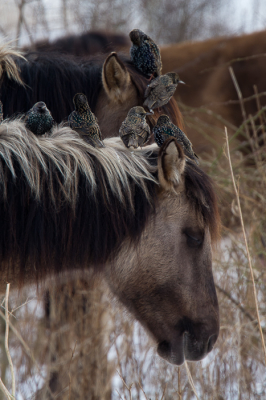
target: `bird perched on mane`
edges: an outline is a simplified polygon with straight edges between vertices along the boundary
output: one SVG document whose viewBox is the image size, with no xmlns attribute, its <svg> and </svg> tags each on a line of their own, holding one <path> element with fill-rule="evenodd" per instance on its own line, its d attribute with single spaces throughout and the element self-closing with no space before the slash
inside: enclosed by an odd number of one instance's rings
<svg viewBox="0 0 266 400">
<path fill-rule="evenodd" d="M 133 29 L 129 34 L 132 44 L 130 51 L 131 60 L 137 69 L 141 71 L 145 75 L 149 76 L 150 78 L 159 76 L 161 74 L 162 66 L 160 51 L 158 47 L 154 41 L 147 35 L 139 29 Z"/>
<path fill-rule="evenodd" d="M 148 140 L 150 136 L 150 128 L 145 119 L 146 115 L 150 115 L 152 113 L 147 113 L 142 106 L 137 106 L 130 109 L 126 118 L 123 122 L 119 130 L 120 137 L 127 148 L 132 147 L 136 148 L 145 144 Z"/>
<path fill-rule="evenodd" d="M 152 132 L 154 133 L 154 137 L 156 142 L 159 147 L 161 147 L 165 140 L 169 139 L 171 137 L 175 137 L 182 146 L 184 150 L 185 155 L 192 160 L 198 164 L 199 164 L 197 155 L 193 152 L 192 144 L 183 131 L 171 122 L 169 116 L 165 115 L 161 115 L 158 119 L 156 124 L 153 128 Z"/>
<path fill-rule="evenodd" d="M 145 97 L 144 106 L 147 106 L 151 110 L 156 108 L 161 107 L 169 102 L 175 91 L 177 87 L 178 83 L 185 83 L 179 79 L 179 75 L 174 72 L 170 72 L 163 75 L 159 76 L 151 81 L 151 83 L 147 87 L 144 96 Z"/>
<path fill-rule="evenodd" d="M 78 133 L 86 142 L 95 147 L 105 147 L 102 141 L 102 135 L 96 117 L 90 109 L 86 95 L 81 93 L 77 93 L 73 98 L 73 102 L 76 110 L 69 115 L 68 120 L 70 127 Z"/>
<path fill-rule="evenodd" d="M 54 124 L 54 120 L 49 110 L 44 102 L 40 101 L 40 102 L 35 103 L 33 107 L 27 112 L 24 120 L 25 122 L 26 128 L 36 135 L 42 135 L 50 131 Z"/>
<path fill-rule="evenodd" d="M 2 123 L 3 119 L 3 104 L 0 100 L 0 123 Z"/>
</svg>

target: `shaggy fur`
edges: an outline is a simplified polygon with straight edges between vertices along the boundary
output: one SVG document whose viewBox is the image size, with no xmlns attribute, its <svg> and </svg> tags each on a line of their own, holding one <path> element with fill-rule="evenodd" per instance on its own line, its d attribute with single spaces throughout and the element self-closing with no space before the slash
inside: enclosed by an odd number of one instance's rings
<svg viewBox="0 0 266 400">
<path fill-rule="evenodd" d="M 156 157 L 159 149 L 154 145 L 132 153 L 125 148 L 119 139 L 110 139 L 105 141 L 106 147 L 101 149 L 94 148 L 86 144 L 71 128 L 60 126 L 54 128 L 50 137 L 36 137 L 19 121 L 4 121 L 0 126 L 0 221 L 1 225 L 0 236 L 0 262 L 9 265 L 10 271 L 15 267 L 19 269 L 22 280 L 25 268 L 35 268 L 37 280 L 51 272 L 58 272 L 67 269 L 87 268 L 92 265 L 100 267 L 115 254 L 126 238 L 135 241 L 139 239 L 147 221 L 155 210 L 158 190 Z M 187 161 L 185 173 L 186 190 L 191 203 L 203 217 L 213 235 L 217 230 L 218 224 L 217 203 L 210 179 L 194 163 Z"/>
</svg>

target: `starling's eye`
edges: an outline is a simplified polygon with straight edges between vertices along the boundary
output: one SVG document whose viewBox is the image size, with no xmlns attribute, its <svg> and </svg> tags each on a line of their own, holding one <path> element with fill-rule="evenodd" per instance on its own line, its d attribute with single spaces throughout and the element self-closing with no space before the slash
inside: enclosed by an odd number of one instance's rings
<svg viewBox="0 0 266 400">
<path fill-rule="evenodd" d="M 194 231 L 191 229 L 185 229 L 183 233 L 186 235 L 187 241 L 187 245 L 192 248 L 196 248 L 201 246 L 203 242 L 204 238 L 204 233 L 199 231 L 199 232 Z"/>
</svg>

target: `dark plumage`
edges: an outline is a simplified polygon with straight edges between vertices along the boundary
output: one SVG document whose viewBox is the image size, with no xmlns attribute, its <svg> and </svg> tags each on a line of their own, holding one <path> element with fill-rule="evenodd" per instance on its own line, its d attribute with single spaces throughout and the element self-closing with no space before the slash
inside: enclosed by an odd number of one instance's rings
<svg viewBox="0 0 266 400">
<path fill-rule="evenodd" d="M 154 41 L 147 35 L 139 29 L 135 29 L 130 32 L 129 36 L 132 42 L 132 45 L 130 49 L 130 53 L 131 59 L 136 68 L 141 71 L 144 75 L 157 77 L 161 74 L 162 66 L 160 51 L 158 47 Z"/>
<path fill-rule="evenodd" d="M 73 102 L 75 107 L 75 111 L 74 111 L 69 115 L 68 120 L 70 127 L 74 130 L 87 142 L 91 145 L 95 147 L 104 147 L 104 144 L 102 142 L 102 135 L 98 124 L 97 119 L 91 110 L 89 106 L 88 101 L 86 95 L 81 93 L 77 93 L 73 98 Z"/>
<path fill-rule="evenodd" d="M 146 121 L 145 116 L 151 114 L 146 112 L 142 106 L 137 106 L 130 109 L 126 118 L 123 122 L 120 128 L 119 133 L 122 140 L 126 147 L 128 148 L 132 146 L 135 148 L 142 146 L 147 142 L 150 136 L 150 128 Z"/>
<path fill-rule="evenodd" d="M 3 105 L 1 101 L 0 102 L 0 124 L 3 120 Z"/>
<path fill-rule="evenodd" d="M 156 142 L 159 147 L 161 147 L 165 140 L 169 139 L 171 137 L 175 137 L 182 146 L 184 150 L 185 155 L 192 160 L 198 164 L 199 164 L 197 155 L 194 152 L 190 141 L 182 130 L 172 123 L 167 115 L 161 115 L 158 119 L 156 124 L 153 128 L 152 132 L 154 133 L 154 137 Z"/>
<path fill-rule="evenodd" d="M 175 91 L 179 82 L 184 84 L 184 82 L 180 80 L 178 74 L 174 72 L 170 72 L 166 74 L 159 76 L 151 81 L 151 82 L 147 87 L 145 93 L 145 100 L 144 105 L 148 107 L 151 110 L 156 108 L 161 107 L 169 102 Z"/>
<path fill-rule="evenodd" d="M 34 106 L 26 113 L 25 120 L 26 127 L 33 133 L 36 135 L 42 135 L 50 131 L 53 126 L 54 122 L 54 120 L 52 116 L 45 103 L 41 101 L 34 104 Z"/>
</svg>

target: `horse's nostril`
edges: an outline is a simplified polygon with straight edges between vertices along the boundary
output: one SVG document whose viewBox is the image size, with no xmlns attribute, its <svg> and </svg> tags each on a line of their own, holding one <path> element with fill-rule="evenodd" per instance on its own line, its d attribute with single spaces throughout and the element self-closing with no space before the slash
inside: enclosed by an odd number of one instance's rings
<svg viewBox="0 0 266 400">
<path fill-rule="evenodd" d="M 212 350 L 216 341 L 218 337 L 218 335 L 214 334 L 209 338 L 207 348 L 207 350 L 208 353 Z"/>
<path fill-rule="evenodd" d="M 171 346 L 169 342 L 167 341 L 163 341 L 159 343 L 158 348 L 158 353 L 161 355 L 165 355 L 169 353 L 170 353 L 171 349 Z"/>
</svg>

